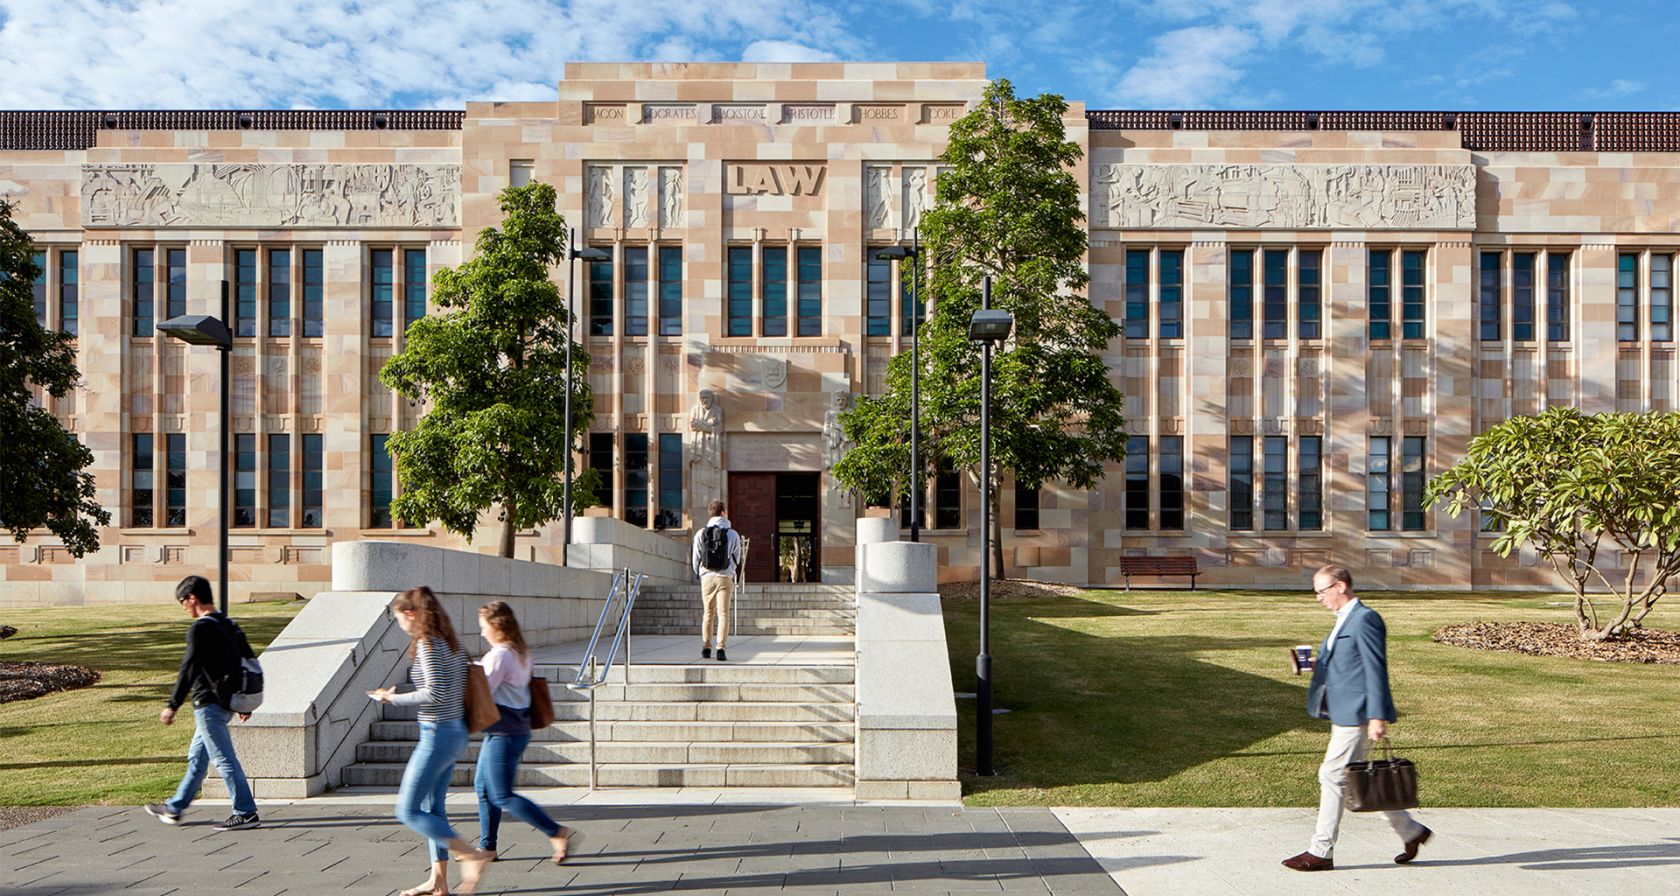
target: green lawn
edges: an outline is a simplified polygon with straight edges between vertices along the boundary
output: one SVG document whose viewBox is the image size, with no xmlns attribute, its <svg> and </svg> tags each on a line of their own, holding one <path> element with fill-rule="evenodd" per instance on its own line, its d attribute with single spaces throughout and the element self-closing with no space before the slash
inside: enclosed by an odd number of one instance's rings
<svg viewBox="0 0 1680 896">
<path fill-rule="evenodd" d="M 21 630 L 16 636 L 0 644 L 0 657 L 7 660 L 68 663 L 97 668 L 104 678 L 94 686 L 0 706 L 0 805 L 76 805 L 92 803 L 134 804 L 170 796 L 185 767 L 185 751 L 194 729 L 190 713 L 184 712 L 170 728 L 160 725 L 157 718 L 171 692 L 190 620 L 176 604 L 168 601 L 144 606 L 105 606 L 3 611 L 0 620 Z M 259 652 L 302 607 L 302 602 L 238 604 L 230 608 Z"/>
<path fill-rule="evenodd" d="M 1015 598 L 993 602 L 991 624 L 995 705 L 1012 711 L 995 717 L 996 777 L 974 776 L 974 700 L 959 700 L 960 763 L 969 805 L 1316 806 L 1316 770 L 1328 737 L 1328 724 L 1304 715 L 1305 678 L 1287 669 L 1287 646 L 1320 643 L 1334 621 L 1307 593 L 1181 591 L 1091 591 L 1069 598 Z M 1392 687 L 1401 718 L 1391 733 L 1398 753 L 1418 762 L 1425 806 L 1680 806 L 1680 667 L 1621 664 L 1477 651 L 1433 643 L 1429 635 L 1444 624 L 1482 620 L 1570 621 L 1568 609 L 1545 606 L 1555 595 L 1374 594 L 1363 598 L 1388 624 Z M 973 692 L 979 604 L 947 600 L 945 618 L 956 690 Z M 1660 613 L 1652 619 L 1660 627 L 1674 627 Z"/>
</svg>

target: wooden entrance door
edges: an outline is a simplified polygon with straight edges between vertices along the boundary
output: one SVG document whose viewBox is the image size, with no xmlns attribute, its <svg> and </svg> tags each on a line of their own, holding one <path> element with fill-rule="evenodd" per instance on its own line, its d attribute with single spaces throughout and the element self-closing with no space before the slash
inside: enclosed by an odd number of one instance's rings
<svg viewBox="0 0 1680 896">
<path fill-rule="evenodd" d="M 745 570 L 747 582 L 775 582 L 777 578 L 776 535 L 777 516 L 776 487 L 777 473 L 732 472 L 728 474 L 728 504 L 727 513 L 732 525 L 743 537 L 752 539 Z"/>
</svg>

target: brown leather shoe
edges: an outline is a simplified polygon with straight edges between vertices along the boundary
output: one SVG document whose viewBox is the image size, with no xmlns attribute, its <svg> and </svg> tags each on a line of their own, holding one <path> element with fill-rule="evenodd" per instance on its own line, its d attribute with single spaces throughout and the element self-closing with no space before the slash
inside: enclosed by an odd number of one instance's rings
<svg viewBox="0 0 1680 896">
<path fill-rule="evenodd" d="M 1416 857 L 1421 846 L 1431 838 L 1432 831 L 1425 826 L 1418 835 L 1411 839 L 1404 842 L 1404 851 L 1394 857 L 1394 862 L 1398 864 L 1408 864 Z"/>
<path fill-rule="evenodd" d="M 1304 852 L 1296 856 L 1283 860 L 1282 865 L 1293 870 L 1302 871 L 1328 871 L 1334 868 L 1333 859 L 1319 857 L 1309 852 Z"/>
</svg>

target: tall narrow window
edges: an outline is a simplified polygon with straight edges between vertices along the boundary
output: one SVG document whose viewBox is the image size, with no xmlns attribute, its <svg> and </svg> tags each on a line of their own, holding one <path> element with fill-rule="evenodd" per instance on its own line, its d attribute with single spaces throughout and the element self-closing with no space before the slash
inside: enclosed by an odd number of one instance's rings
<svg viewBox="0 0 1680 896">
<path fill-rule="evenodd" d="M 1638 269 L 1639 255 L 1631 253 L 1619 254 L 1617 281 L 1617 333 L 1619 341 L 1637 341 L 1639 324 L 1638 317 Z"/>
<path fill-rule="evenodd" d="M 1159 271 L 1159 334 L 1161 338 L 1183 338 L 1183 260 L 1184 254 L 1182 250 L 1162 250 L 1160 254 Z"/>
<path fill-rule="evenodd" d="M 1253 436 L 1231 436 L 1229 446 L 1230 455 L 1229 463 L 1230 520 L 1229 527 L 1233 530 L 1252 530 L 1254 506 L 1253 479 Z"/>
<path fill-rule="evenodd" d="M 870 250 L 867 263 L 866 302 L 866 336 L 889 336 L 890 331 L 891 261 L 875 258 L 875 250 Z"/>
<path fill-rule="evenodd" d="M 233 526 L 243 528 L 257 526 L 257 489 L 258 485 L 256 435 L 241 432 L 235 435 L 234 502 Z"/>
<path fill-rule="evenodd" d="M 658 438 L 659 448 L 659 490 L 658 511 L 654 526 L 661 529 L 678 528 L 682 526 L 683 481 L 682 438 L 680 433 L 661 433 Z"/>
<path fill-rule="evenodd" d="M 612 259 L 589 262 L 589 336 L 613 336 L 615 302 L 613 277 L 614 273 Z"/>
<path fill-rule="evenodd" d="M 1147 339 L 1149 332 L 1150 251 L 1145 249 L 1127 250 L 1126 259 L 1124 294 L 1125 299 L 1124 336 L 1129 339 Z"/>
<path fill-rule="evenodd" d="M 149 433 L 132 433 L 130 499 L 131 503 L 130 526 L 137 528 L 149 528 L 154 526 L 154 488 L 155 462 L 153 450 L 153 435 Z"/>
<path fill-rule="evenodd" d="M 371 324 L 370 335 L 376 338 L 393 336 L 393 294 L 395 287 L 394 250 L 376 249 L 370 251 L 370 263 L 372 271 L 371 290 Z"/>
<path fill-rule="evenodd" d="M 1268 249 L 1263 252 L 1263 339 L 1287 339 L 1288 281 L 1288 251 L 1281 249 Z"/>
<path fill-rule="evenodd" d="M 1425 252 L 1421 250 L 1408 250 L 1401 253 L 1402 271 L 1402 339 L 1424 339 L 1425 306 L 1424 297 Z"/>
<path fill-rule="evenodd" d="M 60 267 L 59 274 L 60 298 L 60 327 L 63 332 L 73 336 L 77 335 L 79 330 L 79 253 L 75 251 L 64 251 L 59 254 Z"/>
<path fill-rule="evenodd" d="M 733 246 L 728 249 L 727 325 L 726 336 L 752 336 L 752 248 L 747 246 Z"/>
<path fill-rule="evenodd" d="M 1569 283 L 1569 273 L 1570 255 L 1565 252 L 1554 252 L 1547 255 L 1547 337 L 1549 341 L 1565 341 L 1569 340 L 1571 307 Z"/>
<path fill-rule="evenodd" d="M 1180 530 L 1184 529 L 1183 438 L 1178 436 L 1160 436 L 1159 441 L 1160 497 L 1160 528 L 1164 530 Z"/>
<path fill-rule="evenodd" d="M 1228 302 L 1230 321 L 1230 339 L 1253 339 L 1253 249 L 1231 250 L 1228 277 Z"/>
<path fill-rule="evenodd" d="M 182 433 L 170 433 L 165 435 L 166 451 L 166 523 L 167 527 L 180 528 L 187 526 L 187 462 L 186 435 Z"/>
<path fill-rule="evenodd" d="M 302 460 L 301 469 L 301 495 L 302 499 L 301 524 L 302 528 L 321 528 L 323 523 L 323 438 L 321 434 L 306 434 L 301 435 Z"/>
<path fill-rule="evenodd" d="M 787 335 L 788 310 L 787 305 L 787 247 L 776 245 L 761 245 L 762 276 L 761 289 L 762 335 L 778 337 Z"/>
<path fill-rule="evenodd" d="M 916 291 L 925 287 L 925 281 L 915 269 L 920 262 L 917 258 L 907 257 L 898 262 L 898 271 L 900 290 L 900 332 L 906 336 L 912 335 L 923 316 L 924 311 L 916 295 Z"/>
<path fill-rule="evenodd" d="M 911 526 L 913 517 L 911 511 L 910 494 L 907 489 L 899 498 L 900 527 L 907 528 Z M 925 492 L 918 502 L 918 508 L 921 513 L 921 528 L 932 528 L 928 518 L 931 508 Z"/>
<path fill-rule="evenodd" d="M 1322 530 L 1322 436 L 1302 436 L 1299 441 L 1298 455 L 1299 459 L 1298 489 L 1299 493 L 1298 529 L 1306 531 Z"/>
<path fill-rule="evenodd" d="M 648 522 L 649 477 L 648 438 L 647 433 L 625 433 L 624 438 L 625 499 L 624 520 L 633 525 L 646 528 Z"/>
<path fill-rule="evenodd" d="M 286 337 L 291 335 L 291 273 L 290 266 L 291 256 L 289 250 L 271 249 L 268 253 L 268 290 L 269 312 L 268 335 L 272 337 Z"/>
<path fill-rule="evenodd" d="M 944 530 L 954 530 L 962 527 L 961 501 L 961 473 L 947 468 L 942 468 L 936 474 L 934 484 L 934 528 Z"/>
<path fill-rule="evenodd" d="M 534 177 L 534 160 L 528 159 L 515 159 L 510 161 L 510 175 L 509 182 L 511 187 L 521 187 L 529 185 Z"/>
<path fill-rule="evenodd" d="M 1535 340 L 1536 307 L 1535 302 L 1535 266 L 1537 257 L 1535 253 L 1519 252 L 1512 255 L 1512 340 L 1520 342 L 1531 342 Z"/>
<path fill-rule="evenodd" d="M 1298 339 L 1315 340 L 1321 338 L 1322 311 L 1321 292 L 1321 250 L 1299 250 L 1298 262 L 1297 306 L 1298 310 Z"/>
<path fill-rule="evenodd" d="M 427 301 L 426 251 L 422 249 L 407 249 L 403 251 L 404 265 L 404 321 L 405 333 L 408 326 L 426 315 Z"/>
<path fill-rule="evenodd" d="M 1650 319 L 1649 338 L 1653 341 L 1673 341 L 1672 319 L 1673 315 L 1672 270 L 1672 256 L 1665 254 L 1651 256 L 1650 293 Z"/>
<path fill-rule="evenodd" d="M 133 253 L 132 299 L 133 303 L 133 336 L 148 337 L 153 335 L 155 322 L 154 304 L 155 298 L 155 275 L 154 252 L 148 249 L 136 249 Z"/>
<path fill-rule="evenodd" d="M 324 254 L 322 249 L 305 249 L 301 251 L 302 271 L 302 320 L 303 336 L 307 338 L 318 338 L 324 336 Z"/>
<path fill-rule="evenodd" d="M 269 434 L 268 442 L 268 526 L 272 528 L 288 528 L 291 524 L 291 451 L 289 434 Z"/>
<path fill-rule="evenodd" d="M 391 506 L 393 495 L 394 465 L 388 449 L 389 434 L 372 434 L 370 445 L 370 503 L 369 528 L 393 528 Z"/>
<path fill-rule="evenodd" d="M 1149 440 L 1147 436 L 1132 436 L 1128 438 L 1125 466 L 1125 528 L 1130 530 L 1149 529 Z"/>
<path fill-rule="evenodd" d="M 1391 270 L 1392 256 L 1388 250 L 1374 249 L 1368 253 L 1367 284 L 1368 338 L 1373 341 L 1390 339 L 1392 334 L 1392 274 Z"/>
<path fill-rule="evenodd" d="M 257 325 L 259 278 L 257 249 L 239 249 L 235 251 L 234 321 L 235 335 L 239 337 L 255 337 Z"/>
<path fill-rule="evenodd" d="M 649 293 L 649 263 L 648 248 L 644 246 L 634 246 L 623 249 L 625 289 L 625 317 L 624 336 L 644 336 L 648 335 Z"/>
<path fill-rule="evenodd" d="M 595 495 L 597 505 L 610 510 L 614 507 L 614 435 L 610 433 L 590 433 L 588 465 L 598 474 L 599 485 Z"/>
<path fill-rule="evenodd" d="M 38 324 L 43 327 L 47 326 L 48 312 L 48 285 L 49 281 L 48 256 L 46 252 L 32 252 L 31 259 L 37 270 L 32 286 L 33 305 Z"/>
<path fill-rule="evenodd" d="M 1283 436 L 1265 436 L 1264 441 L 1264 474 L 1262 499 L 1264 515 L 1264 529 L 1269 531 L 1284 530 L 1288 529 L 1288 438 Z"/>
<path fill-rule="evenodd" d="M 1369 440 L 1366 470 L 1367 527 L 1371 531 L 1391 531 L 1391 521 L 1390 438 L 1373 436 Z"/>
<path fill-rule="evenodd" d="M 1029 488 L 1017 483 L 1014 489 L 1015 512 L 1014 517 L 1014 529 L 1019 530 L 1036 530 L 1040 528 L 1040 489 L 1036 487 Z"/>
<path fill-rule="evenodd" d="M 659 336 L 681 336 L 683 326 L 683 249 L 679 246 L 661 246 L 658 251 L 659 267 Z"/>
<path fill-rule="evenodd" d="M 820 247 L 804 246 L 798 249 L 798 279 L 797 334 L 801 336 L 822 336 L 822 251 Z"/>
<path fill-rule="evenodd" d="M 1501 262 L 1501 252 L 1484 252 L 1479 255 L 1478 283 L 1479 321 L 1479 338 L 1483 341 L 1498 341 L 1501 337 L 1500 305 L 1503 288 Z"/>
<path fill-rule="evenodd" d="M 1408 531 L 1420 531 L 1426 528 L 1423 502 L 1425 486 L 1425 437 L 1403 437 L 1401 489 L 1402 507 L 1402 529 Z"/>
<path fill-rule="evenodd" d="M 186 253 L 184 249 L 172 248 L 166 250 L 167 278 L 165 319 L 173 318 L 187 314 L 187 276 Z"/>
</svg>

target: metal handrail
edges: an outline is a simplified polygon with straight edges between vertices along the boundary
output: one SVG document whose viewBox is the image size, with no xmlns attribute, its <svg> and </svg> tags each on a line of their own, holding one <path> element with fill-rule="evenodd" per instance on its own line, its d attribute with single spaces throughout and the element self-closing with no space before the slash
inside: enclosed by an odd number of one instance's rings
<svg viewBox="0 0 1680 896">
<path fill-rule="evenodd" d="M 630 626 L 633 609 L 645 576 L 626 568 L 616 574 L 601 614 L 584 654 L 580 659 L 574 682 L 567 686 L 570 690 L 587 692 L 589 699 L 589 789 L 594 790 L 597 785 L 597 741 L 595 721 L 596 689 L 607 682 L 621 642 L 624 646 L 625 683 L 629 684 L 631 673 L 630 642 Z M 597 655 L 600 639 L 608 619 L 612 616 L 622 593 L 624 606 L 617 614 L 618 622 L 604 664 Z"/>
</svg>

